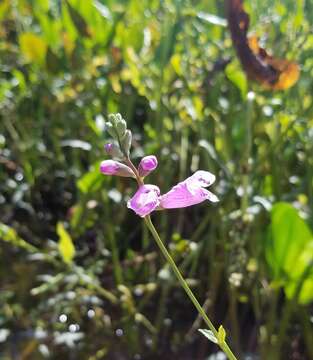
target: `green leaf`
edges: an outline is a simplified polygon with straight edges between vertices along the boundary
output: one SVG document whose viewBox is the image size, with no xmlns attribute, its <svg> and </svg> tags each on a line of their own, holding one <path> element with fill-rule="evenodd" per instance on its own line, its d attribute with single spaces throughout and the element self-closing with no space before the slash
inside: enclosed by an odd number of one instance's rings
<svg viewBox="0 0 313 360">
<path fill-rule="evenodd" d="M 35 34 L 28 32 L 24 33 L 22 33 L 19 38 L 20 47 L 22 53 L 28 61 L 33 62 L 40 64 L 44 63 L 47 49 L 47 45 L 45 41 L 40 37 Z"/>
<path fill-rule="evenodd" d="M 22 248 L 30 252 L 36 252 L 39 250 L 38 249 L 21 238 L 19 237 L 14 229 L 2 223 L 0 223 L 0 239 L 7 242 L 12 244 L 12 245 L 17 247 Z"/>
<path fill-rule="evenodd" d="M 218 339 L 218 343 L 221 344 L 225 343 L 226 336 L 226 332 L 222 325 L 220 325 L 218 330 L 218 334 L 217 339 Z"/>
<path fill-rule="evenodd" d="M 94 0 L 93 3 L 94 6 L 103 17 L 109 20 L 113 19 L 112 18 L 111 13 L 108 7 L 103 4 L 100 2 L 96 0 Z"/>
<path fill-rule="evenodd" d="M 265 247 L 265 253 L 267 262 L 273 274 L 274 281 L 282 284 L 288 298 L 291 299 L 297 296 L 299 303 L 307 304 L 313 300 L 313 273 L 311 269 L 313 262 L 313 235 L 310 229 L 304 220 L 299 215 L 297 210 L 290 204 L 281 202 L 274 205 L 271 214 L 271 223 L 268 232 L 268 238 Z"/>
<path fill-rule="evenodd" d="M 62 258 L 65 263 L 70 264 L 72 261 L 75 255 L 75 248 L 71 237 L 64 227 L 64 226 L 61 222 L 57 222 L 57 233 L 59 237 L 59 242 L 58 246 L 59 252 Z"/>
<path fill-rule="evenodd" d="M 216 344 L 218 344 L 218 339 L 216 338 L 211 330 L 203 329 L 198 329 L 199 332 L 212 342 Z"/>
<path fill-rule="evenodd" d="M 8 11 L 9 11 L 10 7 L 10 0 L 3 0 L 0 5 L 0 20 L 2 20 L 5 16 Z"/>
<path fill-rule="evenodd" d="M 97 163 L 92 166 L 91 170 L 82 176 L 77 182 L 77 186 L 80 191 L 85 194 L 97 191 L 101 187 L 105 177 L 101 173 L 99 169 L 100 169 L 100 163 Z"/>
<path fill-rule="evenodd" d="M 294 270 L 288 281 L 285 285 L 285 291 L 288 298 L 292 299 L 296 296 L 299 303 L 304 304 L 309 304 L 313 299 L 313 240 L 303 248 L 301 254 L 297 260 L 297 265 Z"/>
<path fill-rule="evenodd" d="M 241 69 L 238 62 L 231 62 L 226 66 L 225 71 L 227 77 L 240 91 L 242 98 L 245 99 L 247 94 L 248 85 L 247 84 L 247 80 L 245 75 Z"/>
<path fill-rule="evenodd" d="M 70 1 L 66 1 L 66 3 L 68 8 L 69 14 L 74 25 L 75 25 L 76 29 L 80 35 L 86 37 L 90 37 L 91 35 L 90 30 L 85 20 L 81 15 L 69 2 Z"/>
<path fill-rule="evenodd" d="M 199 12 L 197 15 L 200 19 L 205 21 L 213 25 L 217 25 L 219 26 L 226 27 L 227 25 L 227 20 L 224 18 L 222 18 L 213 14 L 203 12 Z"/>
<path fill-rule="evenodd" d="M 303 272 L 303 268 L 299 272 L 299 258 L 307 244 L 313 241 L 313 236 L 307 224 L 299 215 L 296 209 L 290 204 L 281 202 L 274 205 L 271 212 L 271 224 L 269 230 L 269 237 L 265 248 L 267 260 L 274 274 L 277 279 L 281 278 L 285 275 L 288 275 L 292 277 L 298 276 Z M 297 263 L 297 269 L 295 269 L 295 263 Z M 296 276 L 295 272 L 299 273 Z"/>
<path fill-rule="evenodd" d="M 48 47 L 46 54 L 46 67 L 49 72 L 53 74 L 57 74 L 59 70 L 59 59 L 55 53 L 54 53 L 50 47 Z"/>
</svg>

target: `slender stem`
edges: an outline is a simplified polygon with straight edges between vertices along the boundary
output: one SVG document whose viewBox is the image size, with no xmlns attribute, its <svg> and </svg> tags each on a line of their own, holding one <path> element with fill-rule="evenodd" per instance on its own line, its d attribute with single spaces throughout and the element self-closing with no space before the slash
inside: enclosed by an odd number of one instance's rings
<svg viewBox="0 0 313 360">
<path fill-rule="evenodd" d="M 129 158 L 128 156 L 124 161 L 126 165 L 127 165 L 131 168 L 134 173 L 136 177 L 136 180 L 138 184 L 138 186 L 140 186 L 144 184 L 143 180 L 139 175 L 137 168 L 135 166 Z"/>
<path fill-rule="evenodd" d="M 216 338 L 218 339 L 218 332 L 206 314 L 182 275 L 179 270 L 175 262 L 166 248 L 161 239 L 151 220 L 150 216 L 146 216 L 144 219 L 146 224 L 155 240 L 161 251 L 164 256 L 171 267 L 179 282 L 203 319 Z M 225 353 L 230 360 L 237 360 L 237 359 L 225 341 L 218 344 Z"/>
</svg>

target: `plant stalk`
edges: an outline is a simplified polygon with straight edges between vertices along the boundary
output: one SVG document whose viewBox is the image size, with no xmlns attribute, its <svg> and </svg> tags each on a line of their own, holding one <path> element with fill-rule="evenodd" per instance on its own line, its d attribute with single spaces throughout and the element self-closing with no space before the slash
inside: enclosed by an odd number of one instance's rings
<svg viewBox="0 0 313 360">
<path fill-rule="evenodd" d="M 179 270 L 175 262 L 166 248 L 161 239 L 151 220 L 149 215 L 144 218 L 145 222 L 157 244 L 168 263 L 171 267 L 179 282 L 196 308 L 202 318 L 214 335 L 217 340 L 218 338 L 218 332 L 206 314 L 202 307 L 198 301 L 190 288 Z M 217 343 L 227 356 L 229 360 L 237 360 L 237 359 L 229 347 L 226 341 L 221 342 Z"/>
</svg>

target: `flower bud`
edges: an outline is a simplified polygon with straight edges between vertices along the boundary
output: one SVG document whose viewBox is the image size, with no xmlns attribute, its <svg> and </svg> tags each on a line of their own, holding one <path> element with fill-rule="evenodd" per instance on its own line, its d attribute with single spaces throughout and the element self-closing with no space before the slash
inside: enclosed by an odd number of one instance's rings
<svg viewBox="0 0 313 360">
<path fill-rule="evenodd" d="M 123 120 L 122 115 L 120 113 L 116 113 L 115 116 L 115 121 L 117 122 Z"/>
<path fill-rule="evenodd" d="M 113 175 L 125 177 L 131 177 L 135 178 L 135 175 L 133 171 L 126 165 L 117 161 L 111 160 L 105 160 L 101 162 L 100 169 L 101 172 L 106 175 Z"/>
<path fill-rule="evenodd" d="M 144 177 L 146 176 L 157 167 L 158 163 L 157 159 L 154 155 L 150 155 L 148 156 L 144 156 L 146 157 L 142 158 L 139 164 L 138 170 L 140 177 Z"/>
<path fill-rule="evenodd" d="M 123 119 L 119 120 L 117 120 L 116 123 L 116 129 L 119 136 L 121 139 L 124 136 L 126 131 L 127 125 L 126 121 Z"/>
<path fill-rule="evenodd" d="M 123 149 L 128 156 L 129 154 L 129 153 L 132 141 L 132 134 L 130 130 L 126 130 L 126 131 L 122 139 L 122 145 Z"/>
<path fill-rule="evenodd" d="M 117 145 L 113 143 L 108 143 L 106 144 L 105 144 L 104 148 L 107 154 L 111 156 L 112 157 L 122 158 L 124 157 L 121 151 Z"/>
<path fill-rule="evenodd" d="M 113 125 L 111 124 L 113 123 L 107 122 L 105 124 L 105 128 L 108 133 L 114 138 L 116 138 L 116 132 Z"/>
<path fill-rule="evenodd" d="M 114 126 L 116 122 L 116 114 L 109 114 L 108 117 L 108 121 Z"/>
</svg>

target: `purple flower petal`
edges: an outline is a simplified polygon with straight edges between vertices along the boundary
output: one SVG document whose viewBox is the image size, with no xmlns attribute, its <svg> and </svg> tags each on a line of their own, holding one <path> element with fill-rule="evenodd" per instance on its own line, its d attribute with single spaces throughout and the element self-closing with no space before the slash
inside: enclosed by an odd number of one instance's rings
<svg viewBox="0 0 313 360">
<path fill-rule="evenodd" d="M 126 165 L 117 161 L 111 160 L 105 160 L 101 162 L 100 166 L 100 170 L 103 174 L 108 175 L 113 175 L 127 177 L 131 177 L 135 178 L 135 175 L 131 168 L 130 168 Z"/>
<path fill-rule="evenodd" d="M 112 150 L 114 145 L 112 144 L 114 143 L 108 143 L 104 145 L 104 148 L 107 153 L 108 153 L 109 155 Z"/>
<path fill-rule="evenodd" d="M 160 194 L 160 190 L 157 186 L 153 185 L 146 184 L 139 187 L 139 188 L 133 197 L 127 202 L 127 207 L 133 210 L 138 216 L 144 217 L 149 214 L 159 206 L 160 202 L 159 198 Z"/>
<path fill-rule="evenodd" d="M 191 206 L 202 202 L 205 200 L 209 200 L 213 202 L 217 202 L 218 198 L 208 190 L 204 188 L 212 184 L 215 180 L 215 176 L 207 171 L 198 171 L 190 177 L 174 186 L 169 192 L 161 196 L 160 205 L 163 208 L 179 208 Z"/>
<path fill-rule="evenodd" d="M 152 155 L 148 155 L 150 156 L 144 156 L 146 157 L 142 158 L 139 164 L 138 169 L 139 175 L 142 177 L 146 176 L 157 167 L 158 163 L 156 156 Z"/>
<path fill-rule="evenodd" d="M 191 176 L 185 180 L 186 182 L 196 184 L 201 187 L 207 187 L 211 185 L 215 182 L 215 175 L 207 171 L 199 170 L 198 170 Z"/>
</svg>

